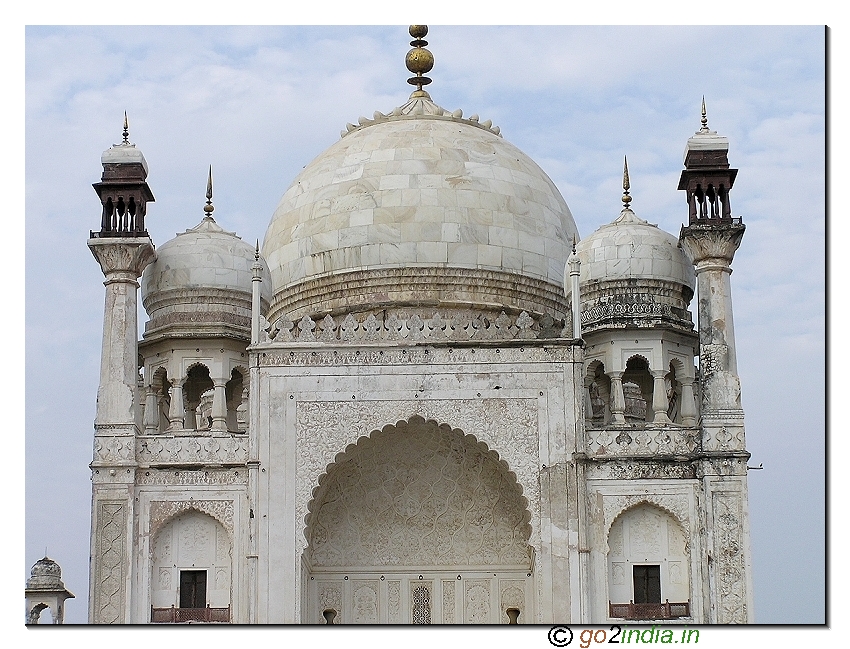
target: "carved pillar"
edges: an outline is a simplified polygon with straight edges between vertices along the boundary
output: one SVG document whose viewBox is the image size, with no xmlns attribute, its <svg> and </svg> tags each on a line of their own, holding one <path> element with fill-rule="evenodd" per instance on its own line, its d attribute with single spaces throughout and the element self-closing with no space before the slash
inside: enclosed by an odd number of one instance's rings
<svg viewBox="0 0 850 649">
<path fill-rule="evenodd" d="M 682 378 L 680 382 L 682 387 L 681 396 L 681 406 L 680 411 L 683 426 L 692 427 L 696 425 L 696 417 L 697 411 L 693 388 L 693 379 L 689 378 Z"/>
<path fill-rule="evenodd" d="M 146 435 L 157 434 L 159 426 L 159 408 L 157 394 L 155 387 L 151 385 L 146 387 L 146 396 L 144 412 L 144 431 Z"/>
<path fill-rule="evenodd" d="M 653 379 L 653 396 L 652 401 L 653 419 L 653 423 L 660 424 L 669 424 L 670 421 L 667 415 L 668 404 L 664 377 L 666 373 L 662 370 L 652 371 Z"/>
<path fill-rule="evenodd" d="M 611 415 L 612 413 L 611 423 L 617 424 L 621 424 L 625 423 L 625 399 L 623 390 L 622 377 L 623 372 L 617 371 L 612 371 L 608 373 L 611 380 Z"/>
<path fill-rule="evenodd" d="M 731 294 L 731 262 L 744 234 L 745 225 L 731 221 L 723 222 L 719 220 L 711 224 L 697 223 L 682 228 L 679 241 L 694 260 L 698 291 L 698 312 L 700 343 L 700 368 L 703 378 L 703 400 L 705 412 L 714 412 L 740 409 L 740 385 L 737 369 Z"/>
<path fill-rule="evenodd" d="M 89 239 L 88 245 L 93 255 L 100 265 L 105 277 L 105 297 L 100 378 L 95 421 L 95 425 L 108 426 L 114 431 L 117 425 L 128 434 L 135 434 L 135 411 L 134 404 L 138 378 L 137 317 L 137 299 L 138 279 L 146 266 L 155 259 L 154 247 L 148 237 L 136 239 Z"/>
<path fill-rule="evenodd" d="M 172 385 L 169 390 L 170 398 L 170 404 L 168 417 L 169 419 L 169 431 L 182 430 L 184 427 L 184 421 L 185 411 L 184 404 L 183 383 L 176 379 L 172 383 Z"/>
<path fill-rule="evenodd" d="M 225 381 L 221 379 L 214 380 L 214 389 L 212 407 L 212 423 L 211 430 L 221 432 L 227 432 L 227 414 Z"/>
</svg>

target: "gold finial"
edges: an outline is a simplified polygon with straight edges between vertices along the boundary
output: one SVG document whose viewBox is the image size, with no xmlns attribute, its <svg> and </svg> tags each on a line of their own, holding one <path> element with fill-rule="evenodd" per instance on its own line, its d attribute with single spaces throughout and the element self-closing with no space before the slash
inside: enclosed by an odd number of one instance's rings
<svg viewBox="0 0 850 649">
<path fill-rule="evenodd" d="M 624 209 L 629 209 L 629 204 L 632 200 L 632 198 L 629 194 L 630 185 L 627 158 L 628 157 L 624 156 L 623 188 L 624 191 L 622 199 Z"/>
<path fill-rule="evenodd" d="M 128 112 L 124 111 L 123 135 L 123 145 L 129 145 L 129 141 L 128 120 L 127 113 Z"/>
<path fill-rule="evenodd" d="M 707 115 L 704 94 L 702 98 L 701 113 L 701 125 L 700 132 L 709 132 L 709 129 L 707 125 L 708 120 L 707 119 Z"/>
<path fill-rule="evenodd" d="M 210 164 L 209 173 L 206 194 L 207 202 L 203 209 L 205 213 L 205 217 L 212 219 L 212 213 L 215 209 L 211 201 L 213 194 L 212 169 Z"/>
<path fill-rule="evenodd" d="M 256 242 L 255 253 L 255 261 L 259 261 L 259 254 L 260 256 L 259 249 L 259 243 L 257 238 Z"/>
<path fill-rule="evenodd" d="M 576 235 L 575 232 L 573 236 L 572 249 L 572 253 L 575 254 L 576 252 L 576 248 L 578 241 L 577 233 Z"/>
<path fill-rule="evenodd" d="M 429 43 L 422 38 L 428 34 L 428 27 L 424 25 L 410 25 L 409 32 L 414 39 L 409 44 L 414 47 L 406 55 L 405 62 L 407 69 L 416 75 L 408 79 L 408 83 L 418 87 L 410 96 L 430 98 L 427 92 L 423 90 L 423 86 L 431 83 L 431 79 L 422 75 L 432 70 L 434 63 L 433 54 L 424 47 Z"/>
</svg>

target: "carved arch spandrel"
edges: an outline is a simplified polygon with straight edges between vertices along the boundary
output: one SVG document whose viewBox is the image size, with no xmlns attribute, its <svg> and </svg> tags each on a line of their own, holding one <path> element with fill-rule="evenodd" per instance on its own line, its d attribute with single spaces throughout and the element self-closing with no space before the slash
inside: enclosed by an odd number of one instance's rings
<svg viewBox="0 0 850 649">
<path fill-rule="evenodd" d="M 602 525 L 603 539 L 607 541 L 612 525 L 617 518 L 626 511 L 640 504 L 648 504 L 657 507 L 672 516 L 682 529 L 688 544 L 692 536 L 691 522 L 689 514 L 689 502 L 687 496 L 683 494 L 632 494 L 630 495 L 602 495 L 603 521 Z M 595 496 L 591 493 L 591 507 Z"/>
<path fill-rule="evenodd" d="M 297 438 L 296 520 L 301 532 L 296 536 L 299 556 L 307 546 L 306 526 L 307 506 L 321 475 L 326 473 L 339 454 L 352 444 L 389 424 L 408 421 L 415 416 L 459 429 L 466 434 L 472 434 L 490 449 L 496 451 L 516 476 L 516 480 L 529 504 L 532 531 L 529 544 L 539 550 L 540 542 L 538 404 L 536 398 L 524 399 L 477 399 L 434 401 L 363 401 L 359 402 L 337 401 L 332 402 L 302 401 L 296 405 Z"/>
<path fill-rule="evenodd" d="M 232 539 L 234 532 L 233 520 L 234 510 L 233 500 L 182 500 L 180 501 L 152 501 L 150 505 L 149 532 L 150 538 L 154 538 L 165 525 L 178 516 L 190 511 L 197 511 L 209 515 L 221 524 Z"/>
</svg>

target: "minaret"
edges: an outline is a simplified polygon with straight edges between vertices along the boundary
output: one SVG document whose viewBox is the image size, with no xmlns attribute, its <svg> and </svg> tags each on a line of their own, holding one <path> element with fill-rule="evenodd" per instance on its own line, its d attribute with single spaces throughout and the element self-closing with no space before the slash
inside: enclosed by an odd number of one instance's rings
<svg viewBox="0 0 850 649">
<path fill-rule="evenodd" d="M 744 420 L 736 361 L 730 278 L 732 260 L 746 230 L 741 218 L 732 216 L 728 194 L 738 173 L 728 163 L 728 139 L 709 130 L 703 98 L 701 128 L 688 140 L 679 189 L 686 191 L 690 221 L 680 231 L 680 243 L 693 260 L 697 280 L 702 400 L 701 432 L 702 457 L 698 470 L 705 498 L 709 582 L 715 596 L 709 599 L 708 622 L 721 624 L 754 622 L 753 598 L 748 516 L 747 461 L 750 456 L 745 447 Z"/>
<path fill-rule="evenodd" d="M 677 189 L 686 191 L 689 210 L 689 223 L 681 229 L 680 242 L 694 262 L 697 279 L 700 346 L 700 365 L 703 389 L 703 419 L 708 420 L 715 416 L 741 411 L 740 386 L 737 369 L 732 311 L 730 276 L 733 257 L 742 239 L 745 228 L 739 216 L 732 218 L 729 197 L 738 170 L 730 168 L 728 160 L 728 139 L 708 129 L 705 105 L 703 98 L 701 128 L 688 141 L 685 153 L 684 169 Z"/>
<path fill-rule="evenodd" d="M 90 623 L 123 623 L 128 621 L 130 572 L 133 561 L 131 535 L 133 517 L 135 466 L 135 437 L 138 432 L 135 413 L 138 378 L 138 339 L 137 302 L 138 280 L 146 266 L 156 259 L 154 247 L 144 225 L 146 203 L 155 200 L 146 182 L 148 167 L 142 152 L 129 142 L 128 124 L 125 112 L 123 140 L 102 154 L 103 173 L 101 182 L 93 185 L 102 203 L 101 229 L 91 233 L 87 244 L 104 272 L 105 298 L 101 366 L 95 422 L 94 458 L 92 463 L 93 499 L 89 617 Z"/>
</svg>

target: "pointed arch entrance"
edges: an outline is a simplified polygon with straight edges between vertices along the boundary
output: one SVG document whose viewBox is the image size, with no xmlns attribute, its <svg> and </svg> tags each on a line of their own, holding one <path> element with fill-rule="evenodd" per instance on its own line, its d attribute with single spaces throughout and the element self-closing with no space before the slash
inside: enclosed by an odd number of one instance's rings
<svg viewBox="0 0 850 649">
<path fill-rule="evenodd" d="M 528 502 L 507 464 L 475 436 L 414 416 L 408 421 L 383 427 L 348 448 L 320 479 L 308 508 L 307 525 L 308 544 L 304 554 L 305 622 L 321 623 L 509 623 L 516 608 L 521 623 L 532 619 L 530 526 Z"/>
</svg>

